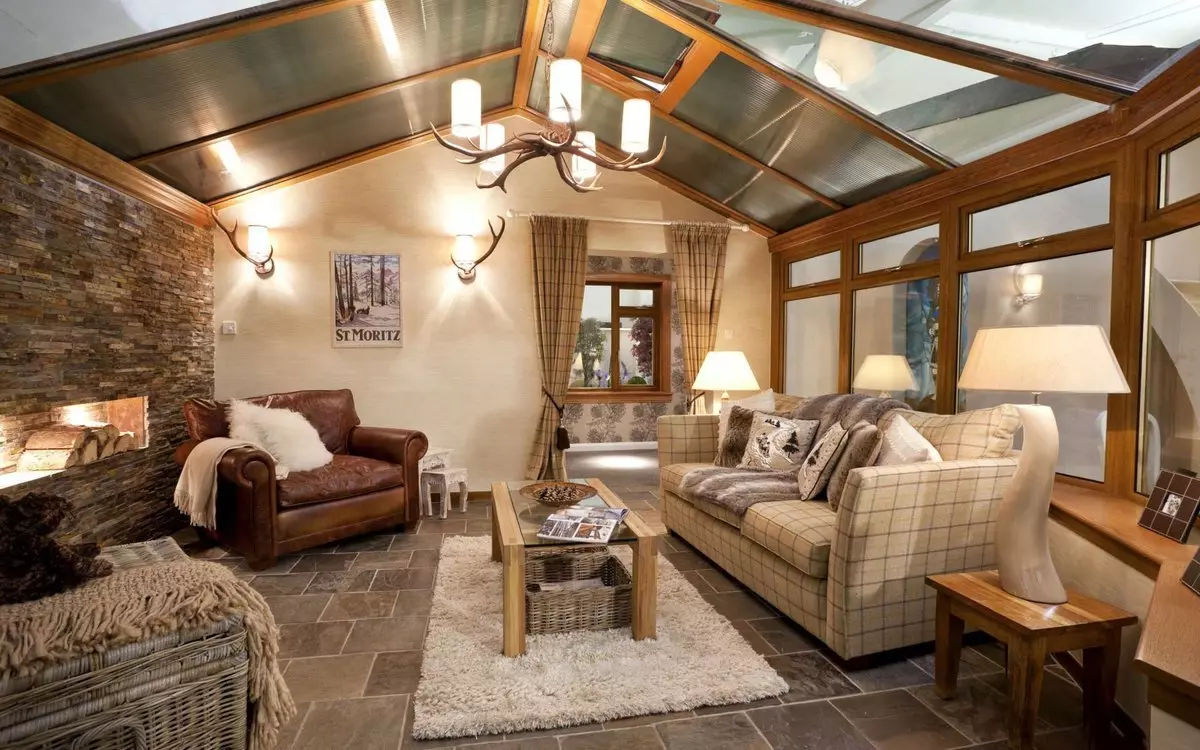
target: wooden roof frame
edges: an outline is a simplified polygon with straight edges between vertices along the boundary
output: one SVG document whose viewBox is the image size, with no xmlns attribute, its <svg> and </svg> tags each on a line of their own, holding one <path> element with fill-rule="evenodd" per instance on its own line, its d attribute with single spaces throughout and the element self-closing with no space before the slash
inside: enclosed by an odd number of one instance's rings
<svg viewBox="0 0 1200 750">
<path fill-rule="evenodd" d="M 621 95 L 650 99 L 656 115 L 727 154 L 783 182 L 836 212 L 842 222 L 843 206 L 826 195 L 673 116 L 672 112 L 720 53 L 728 55 L 941 173 L 958 166 L 954 161 L 905 134 L 887 126 L 853 104 L 764 59 L 739 41 L 692 19 L 671 0 L 581 0 L 567 42 L 566 55 L 580 60 L 589 81 Z M 0 97 L 0 133 L 67 163 L 77 156 L 79 169 L 202 225 L 210 221 L 195 208 L 204 205 L 136 169 L 139 178 L 113 165 L 114 161 L 132 169 L 157 157 L 197 148 L 272 124 L 349 103 L 499 59 L 517 58 L 512 104 L 486 114 L 491 120 L 516 114 L 544 123 L 543 115 L 529 108 L 528 97 L 536 65 L 545 54 L 540 47 L 550 0 L 527 0 L 520 46 L 358 91 L 134 158 L 125 163 Z M 1092 101 L 1122 106 L 1125 97 L 1139 90 L 1135 86 L 893 22 L 849 8 L 813 0 L 728 0 L 732 5 L 807 23 Z M 364 4 L 370 0 L 311 0 L 261 13 L 199 22 L 176 34 L 148 38 L 124 47 L 115 45 L 76 57 L 33 64 L 0 84 L 0 96 L 117 65 Z M 587 56 L 607 3 L 622 2 L 693 40 L 661 93 Z M 424 132 L 334 159 L 209 202 L 218 209 L 257 194 L 430 140 L 431 134 Z M 763 236 L 774 237 L 776 232 L 656 170 L 647 170 L 646 175 L 717 212 L 747 223 Z M 30 123 L 41 121 L 47 137 L 32 138 Z M 807 234 L 806 225 L 784 234 L 794 237 Z"/>
</svg>

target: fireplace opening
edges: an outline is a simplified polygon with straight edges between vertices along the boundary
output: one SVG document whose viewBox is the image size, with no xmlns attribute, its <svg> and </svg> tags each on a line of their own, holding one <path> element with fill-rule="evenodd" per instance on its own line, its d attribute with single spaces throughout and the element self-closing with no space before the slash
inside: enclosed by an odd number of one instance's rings
<svg viewBox="0 0 1200 750">
<path fill-rule="evenodd" d="M 107 401 L 61 406 L 44 412 L 14 417 L 0 417 L 0 489 L 83 466 L 121 454 L 148 447 L 147 397 L 133 397 Z"/>
</svg>

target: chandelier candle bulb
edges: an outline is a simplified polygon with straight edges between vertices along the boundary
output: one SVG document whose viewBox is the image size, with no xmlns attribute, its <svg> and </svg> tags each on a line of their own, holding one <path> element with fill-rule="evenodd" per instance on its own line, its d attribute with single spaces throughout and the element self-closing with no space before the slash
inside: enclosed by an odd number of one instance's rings
<svg viewBox="0 0 1200 750">
<path fill-rule="evenodd" d="M 506 132 L 502 123 L 488 123 L 482 127 L 480 138 L 480 150 L 487 150 L 496 149 L 503 145 L 506 139 Z M 502 153 L 482 161 L 480 167 L 482 171 L 493 176 L 500 174 L 506 165 L 506 155 Z"/>
<path fill-rule="evenodd" d="M 621 146 L 622 150 L 631 154 L 643 153 L 649 149 L 649 135 L 651 119 L 651 105 L 649 100 L 639 99 L 629 99 L 624 102 L 623 108 Z"/>
<path fill-rule="evenodd" d="M 578 182 L 583 183 L 593 180 L 597 177 L 597 165 L 588 159 L 575 155 L 572 158 L 571 168 L 573 176 Z M 579 131 L 576 136 L 575 143 L 583 148 L 590 154 L 595 154 L 596 139 L 594 133 L 590 131 Z"/>
<path fill-rule="evenodd" d="M 451 131 L 454 136 L 469 139 L 479 137 L 481 128 L 481 86 L 477 81 L 470 79 L 458 79 L 453 82 L 451 88 Z"/>
<path fill-rule="evenodd" d="M 581 98 L 582 94 L 582 69 L 579 60 L 564 58 L 552 62 L 549 67 L 549 116 L 552 121 L 560 123 L 577 122 L 582 118 Z"/>
</svg>

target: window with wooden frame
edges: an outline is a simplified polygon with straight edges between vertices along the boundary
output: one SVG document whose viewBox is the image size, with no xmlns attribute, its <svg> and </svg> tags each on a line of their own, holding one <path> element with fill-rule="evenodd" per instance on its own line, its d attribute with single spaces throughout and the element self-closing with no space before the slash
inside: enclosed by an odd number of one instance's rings
<svg viewBox="0 0 1200 750">
<path fill-rule="evenodd" d="M 638 274 L 590 274 L 586 283 L 579 331 L 574 352 L 568 400 L 578 402 L 601 401 L 668 401 L 672 398 L 670 380 L 670 277 Z"/>
</svg>

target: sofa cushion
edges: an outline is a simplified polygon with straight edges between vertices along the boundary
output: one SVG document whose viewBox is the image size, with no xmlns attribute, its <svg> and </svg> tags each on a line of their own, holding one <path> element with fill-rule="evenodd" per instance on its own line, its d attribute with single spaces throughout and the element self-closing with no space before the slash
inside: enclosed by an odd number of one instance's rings
<svg viewBox="0 0 1200 750">
<path fill-rule="evenodd" d="M 277 485 L 278 501 L 281 506 L 288 507 L 329 501 L 404 486 L 404 466 L 362 457 L 342 454 L 334 456 L 332 462 L 314 470 L 292 473 L 285 479 L 279 480 Z"/>
<path fill-rule="evenodd" d="M 823 579 L 827 577 L 831 544 L 835 533 L 836 513 L 824 502 L 793 500 L 759 503 L 751 507 L 742 520 L 741 533 L 806 574 Z"/>
<path fill-rule="evenodd" d="M 333 453 L 346 453 L 350 431 L 361 423 L 357 416 L 351 391 L 347 389 L 298 391 L 247 398 L 243 400 L 263 407 L 287 409 L 300 413 L 316 428 L 326 448 Z M 229 433 L 228 401 L 195 398 L 186 400 L 183 409 L 190 439 L 200 441 L 215 437 L 227 437 Z"/>
<path fill-rule="evenodd" d="M 1003 404 L 992 408 L 974 410 L 953 415 L 943 415 L 920 412 L 903 412 L 903 418 L 935 447 L 944 461 L 967 460 L 1006 457 L 1011 451 L 1014 436 L 1020 425 L 1020 417 L 1016 407 L 1010 404 Z M 880 421 L 880 430 L 887 431 L 891 418 L 900 413 L 894 412 Z"/>
<path fill-rule="evenodd" d="M 711 516 L 726 523 L 735 528 L 741 527 L 741 519 L 736 514 L 722 506 L 707 502 L 693 503 L 680 492 L 680 484 L 684 476 L 692 470 L 702 468 L 711 468 L 713 464 L 703 463 L 682 463 L 665 466 L 660 469 L 660 482 L 663 491 L 671 493 Z"/>
</svg>

